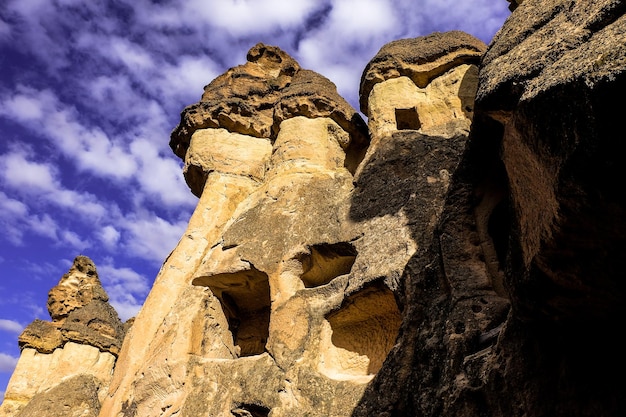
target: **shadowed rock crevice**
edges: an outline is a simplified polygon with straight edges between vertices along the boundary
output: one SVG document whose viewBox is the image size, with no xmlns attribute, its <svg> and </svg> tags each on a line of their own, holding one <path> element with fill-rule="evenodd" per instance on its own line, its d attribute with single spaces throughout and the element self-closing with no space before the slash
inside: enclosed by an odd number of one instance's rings
<svg viewBox="0 0 626 417">
<path fill-rule="evenodd" d="M 302 265 L 303 272 L 301 278 L 307 288 L 326 284 L 336 277 L 349 273 L 355 261 L 357 254 L 356 249 L 349 243 L 337 243 L 335 244 L 319 244 L 310 246 L 309 253 L 297 255 L 297 259 Z"/>
<path fill-rule="evenodd" d="M 377 373 L 391 348 L 395 342 L 401 322 L 401 315 L 393 293 L 383 284 L 379 282 L 369 285 L 363 289 L 347 297 L 339 308 L 326 316 L 331 332 L 330 340 L 331 344 L 322 355 L 323 362 L 320 366 L 322 372 L 331 378 L 338 379 L 346 379 L 357 376 L 371 376 Z"/>
<path fill-rule="evenodd" d="M 204 277 L 193 278 L 192 284 L 198 286 L 207 286 L 220 301 L 225 318 L 226 317 L 233 340 L 234 345 L 239 347 L 239 356 L 253 356 L 265 352 L 265 347 L 269 334 L 270 306 L 270 291 L 268 277 L 264 272 L 258 270 L 252 266 L 251 269 L 232 273 L 225 273 Z"/>
<path fill-rule="evenodd" d="M 270 410 L 271 409 L 262 405 L 254 404 L 238 404 L 235 408 L 231 410 L 231 414 L 236 417 L 268 417 Z"/>
</svg>

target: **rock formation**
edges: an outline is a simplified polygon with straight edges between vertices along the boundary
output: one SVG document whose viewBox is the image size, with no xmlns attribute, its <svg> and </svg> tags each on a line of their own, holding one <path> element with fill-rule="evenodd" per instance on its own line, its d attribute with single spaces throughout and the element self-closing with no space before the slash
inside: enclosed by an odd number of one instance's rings
<svg viewBox="0 0 626 417">
<path fill-rule="evenodd" d="M 618 163 L 623 146 L 617 106 L 626 86 L 626 16 L 623 2 L 543 1 L 516 1 L 516 8 L 482 57 L 471 135 L 463 159 L 453 175 L 442 214 L 427 248 L 409 261 L 403 275 L 407 299 L 399 339 L 367 390 L 352 416 L 619 416 L 625 412 L 622 347 L 610 339 L 624 318 L 624 282 L 619 264 L 626 240 L 623 217 L 625 199 L 607 178 L 621 178 Z"/>
<path fill-rule="evenodd" d="M 625 290 L 620 259 L 626 245 L 625 200 L 612 180 L 621 179 L 618 160 L 624 151 L 618 105 L 626 90 L 626 8 L 621 1 L 510 0 L 512 14 L 489 46 L 457 30 L 384 44 L 364 70 L 360 87 L 360 106 L 368 125 L 323 76 L 305 69 L 278 47 L 258 44 L 249 51 L 247 62 L 226 72 L 207 85 L 199 103 L 184 108 L 169 145 L 183 161 L 186 182 L 199 201 L 186 232 L 165 262 L 142 309 L 119 349 L 120 322 L 108 328 L 96 308 L 107 299 L 86 268 L 80 278 L 66 278 L 51 293 L 49 305 L 52 322 L 35 321 L 20 337 L 23 352 L 0 415 L 63 415 L 58 397 L 72 386 L 71 414 L 103 417 L 198 416 L 453 416 L 457 417 L 622 416 L 625 410 L 622 347 L 616 335 L 624 318 Z M 35 388 L 23 382 L 27 364 L 79 346 L 110 357 L 108 372 L 119 355 L 111 382 L 88 361 L 66 372 L 68 378 L 40 378 Z M 81 281 L 85 291 L 67 291 L 71 282 Z"/>
<path fill-rule="evenodd" d="M 50 290 L 48 298 L 48 311 L 53 321 L 36 320 L 24 329 L 19 338 L 19 345 L 22 351 L 18 363 L 7 388 L 4 401 L 0 407 L 0 416 L 21 417 L 55 415 L 97 416 L 100 408 L 100 403 L 106 393 L 116 359 L 121 347 L 124 336 L 124 327 L 114 309 L 108 302 L 108 297 L 100 282 L 95 265 L 87 256 L 77 256 L 67 274 L 60 279 L 59 284 Z M 72 407 L 72 414 L 67 414 L 67 403 Z"/>
</svg>

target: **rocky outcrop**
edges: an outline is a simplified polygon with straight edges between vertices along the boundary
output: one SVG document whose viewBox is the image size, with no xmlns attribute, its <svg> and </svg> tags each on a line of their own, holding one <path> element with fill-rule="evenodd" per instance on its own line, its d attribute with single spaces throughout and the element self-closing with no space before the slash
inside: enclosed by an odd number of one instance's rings
<svg viewBox="0 0 626 417">
<path fill-rule="evenodd" d="M 624 146 L 616 138 L 621 128 L 614 103 L 623 95 L 626 66 L 624 60 L 625 9 L 622 2 L 532 1 L 520 2 L 483 57 L 469 145 L 459 167 L 452 177 L 443 212 L 428 249 L 409 261 L 403 275 L 408 307 L 397 343 L 356 409 L 353 416 L 387 415 L 456 416 L 619 416 L 626 408 L 620 371 L 624 366 L 624 358 L 608 337 L 624 318 L 624 287 L 619 265 L 626 237 L 623 222 L 624 199 L 605 179 L 619 177 L 617 160 Z"/>
<path fill-rule="evenodd" d="M 414 115 L 404 115 L 402 121 L 423 117 L 423 125 L 386 124 L 384 129 L 369 128 L 377 142 L 368 147 L 367 127 L 356 111 L 339 96 L 333 84 L 321 75 L 302 69 L 280 49 L 260 44 L 251 49 L 246 64 L 230 70 L 207 86 L 201 102 L 185 109 L 169 144 L 184 159 L 186 180 L 200 200 L 187 232 L 164 265 L 145 304 L 125 342 L 101 416 L 200 415 L 349 415 L 396 342 L 405 300 L 400 276 L 407 262 L 426 241 L 440 215 L 450 177 L 460 160 L 471 125 L 471 109 L 477 85 L 478 52 L 466 60 L 458 59 L 458 48 L 469 43 L 484 51 L 485 45 L 463 33 L 436 34 L 449 45 L 438 52 L 438 65 L 431 65 L 431 81 L 419 86 L 406 76 L 416 99 L 409 102 Z M 395 117 L 395 103 L 382 80 L 374 88 L 370 107 Z M 419 55 L 421 45 L 432 50 L 433 37 L 408 41 Z M 249 105 L 238 107 L 240 94 L 249 94 L 254 89 Z M 443 111 L 429 118 L 429 102 Z"/>
<path fill-rule="evenodd" d="M 124 328 L 116 312 L 108 302 L 108 296 L 100 283 L 94 263 L 87 256 L 77 256 L 69 271 L 48 294 L 48 309 L 52 322 L 36 320 L 24 329 L 19 338 L 19 344 L 22 351 L 16 368 L 10 380 L 0 411 L 0 416 L 13 417 L 71 415 L 97 415 L 100 407 L 100 401 L 105 393 L 124 337 Z M 71 414 L 65 414 L 71 409 Z"/>
<path fill-rule="evenodd" d="M 457 417 L 622 416 L 625 411 L 622 346 L 613 339 L 623 320 L 625 290 L 619 261 L 626 245 L 625 200 L 611 179 L 621 179 L 618 161 L 624 151 L 618 104 L 626 89 L 626 8 L 621 1 L 510 0 L 512 13 L 489 47 L 466 33 L 452 31 L 385 44 L 362 72 L 360 105 L 367 122 L 339 96 L 330 80 L 303 68 L 278 47 L 259 44 L 250 49 L 247 63 L 229 70 L 206 86 L 201 101 L 184 109 L 169 144 L 184 161 L 184 176 L 199 201 L 185 234 L 165 262 L 144 305 L 119 350 L 118 335 L 125 329 L 101 308 L 107 301 L 88 265 L 78 266 L 50 293 L 51 322 L 34 321 L 20 337 L 23 352 L 1 413 L 18 403 L 23 416 L 43 414 L 44 403 L 56 411 L 66 383 L 85 414 L 101 417 L 170 416 L 453 416 Z M 24 373 L 38 366 L 52 376 L 29 387 Z M 67 364 L 86 348 L 84 363 L 96 364 L 81 374 Z M 107 371 L 120 351 L 110 385 L 101 372 Z M 60 386 L 58 375 L 68 375 Z"/>
</svg>

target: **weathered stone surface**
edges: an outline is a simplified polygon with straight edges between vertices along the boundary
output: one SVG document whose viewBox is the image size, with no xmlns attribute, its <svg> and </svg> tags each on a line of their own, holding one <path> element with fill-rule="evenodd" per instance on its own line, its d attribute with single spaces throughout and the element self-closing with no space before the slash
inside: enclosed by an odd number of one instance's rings
<svg viewBox="0 0 626 417">
<path fill-rule="evenodd" d="M 606 339 L 612 328 L 619 327 L 624 315 L 624 287 L 619 265 L 626 235 L 623 225 L 623 194 L 607 184 L 606 178 L 619 178 L 617 158 L 623 153 L 623 143 L 614 141 L 621 129 L 615 107 L 607 103 L 618 102 L 624 93 L 624 32 L 624 2 L 526 1 L 520 3 L 490 46 L 482 62 L 469 147 L 451 181 L 443 212 L 429 247 L 409 260 L 404 275 L 408 310 L 397 343 L 356 409 L 354 416 L 387 415 L 460 416 L 564 416 L 621 415 L 626 406 L 622 397 L 624 360 L 617 347 Z"/>
<path fill-rule="evenodd" d="M 67 380 L 62 384 L 36 395 L 16 417 L 97 417 L 100 409 L 100 405 L 97 394 L 100 383 L 97 379 L 92 376 L 86 375 L 78 375 Z"/>
<path fill-rule="evenodd" d="M 119 318 L 118 314 L 110 304 L 101 300 L 93 300 L 84 307 L 72 311 L 65 320 L 60 328 L 60 332 L 65 340 L 88 345 L 96 347 L 103 352 L 109 352 L 117 356 L 120 350 L 124 336 L 124 327 Z"/>
<path fill-rule="evenodd" d="M 259 45 L 252 49 L 247 64 L 231 70 L 208 85 L 202 102 L 185 110 L 170 144 L 185 161 L 186 180 L 200 200 L 184 236 L 162 267 L 152 290 L 125 341 L 99 417 L 174 416 L 406 416 L 459 417 L 622 416 L 626 408 L 623 352 L 614 338 L 624 319 L 624 290 L 620 260 L 626 246 L 623 193 L 606 179 L 622 179 L 618 158 L 624 153 L 618 103 L 626 92 L 625 7 L 620 1 L 527 0 L 510 2 L 514 12 L 488 48 L 469 35 L 454 31 L 390 43 L 370 62 L 363 75 L 361 105 L 368 118 L 371 143 L 361 135 L 362 125 L 326 78 L 305 70 L 277 48 Z M 54 375 L 67 348 L 97 351 L 105 363 L 111 354 L 71 342 L 47 355 L 27 346 L 55 346 L 55 326 L 35 322 L 22 336 L 25 354 L 37 358 L 19 365 L 14 388 L 0 410 L 0 416 L 12 415 L 32 397 L 49 398 L 45 380 L 30 384 L 23 376 L 38 366 Z M 75 316 L 103 300 L 93 300 L 67 313 L 69 303 L 58 302 L 54 308 L 62 337 L 71 334 Z M 237 104 L 249 94 L 250 105 Z"/>
<path fill-rule="evenodd" d="M 117 354 L 121 347 L 125 331 L 117 313 L 108 302 L 108 297 L 100 282 L 94 263 L 87 256 L 77 256 L 70 269 L 49 292 L 48 308 L 53 322 L 37 320 L 27 326 L 19 337 L 19 344 L 22 351 L 15 370 L 9 382 L 0 411 L 2 417 L 15 416 L 23 408 L 24 416 L 38 415 L 45 406 L 50 409 L 49 413 L 40 415 L 90 415 L 97 415 L 100 408 L 91 402 L 91 398 L 103 397 L 110 381 Z M 98 380 L 96 389 L 89 385 L 74 393 L 74 386 L 85 378 Z M 65 403 L 62 394 L 65 389 L 73 391 Z M 66 410 L 60 414 L 55 414 L 59 410 Z"/>
<path fill-rule="evenodd" d="M 218 300 L 207 289 L 191 286 L 190 282 L 199 264 L 208 250 L 218 242 L 221 231 L 237 207 L 259 184 L 246 172 L 236 175 L 214 171 L 209 174 L 196 209 L 191 217 L 187 230 L 176 247 L 165 262 L 143 306 L 125 339 L 107 397 L 103 403 L 101 416 L 155 415 L 161 408 L 174 412 L 181 409 L 190 388 L 182 389 L 190 376 L 189 364 L 196 356 L 212 358 L 232 358 L 236 356 L 231 336 Z M 152 395 L 157 388 L 159 395 Z"/>
<path fill-rule="evenodd" d="M 515 231 L 511 236 L 511 266 L 509 284 L 514 304 L 524 318 L 540 318 L 555 321 L 581 321 L 607 319 L 623 311 L 624 287 L 621 277 L 619 255 L 625 247 L 626 224 L 622 220 L 624 196 L 606 181 L 621 176 L 619 155 L 625 149 L 621 141 L 613 140 L 620 135 L 619 112 L 611 103 L 624 91 L 626 75 L 626 19 L 623 2 L 605 0 L 597 2 L 554 1 L 546 2 L 527 1 L 518 7 L 486 56 L 479 91 L 479 101 L 485 112 L 502 123 L 502 158 L 509 181 Z M 531 300 L 527 295 L 530 291 L 536 294 Z"/>
<path fill-rule="evenodd" d="M 421 88 L 425 87 L 435 78 L 452 68 L 462 64 L 477 65 L 486 49 L 486 45 L 478 39 L 464 32 L 458 31 L 451 31 L 447 32 L 437 32 L 424 37 L 393 41 L 383 46 L 377 54 L 367 65 L 362 76 L 359 93 L 361 110 L 366 116 L 371 117 L 368 106 L 370 93 L 376 84 L 390 79 L 405 76 L 412 80 L 415 85 Z"/>
<path fill-rule="evenodd" d="M 94 300 L 108 301 L 108 296 L 102 287 L 97 274 L 96 268 L 92 261 L 86 256 L 77 256 L 70 270 L 61 279 L 58 285 L 50 290 L 48 298 L 48 310 L 51 317 L 54 322 L 62 322 L 72 310 L 83 307 Z"/>
<path fill-rule="evenodd" d="M 181 121 L 172 134 L 170 145 L 176 154 L 184 160 L 191 137 L 196 130 L 206 128 L 223 128 L 235 133 L 267 138 L 271 136 L 273 121 L 273 107 L 281 93 L 282 89 L 289 85 L 293 76 L 300 68 L 297 62 L 277 47 L 260 44 L 255 45 L 248 53 L 247 63 L 230 69 L 207 85 L 200 102 L 185 108 L 181 114 Z"/>
<path fill-rule="evenodd" d="M 328 79 L 312 71 L 302 69 L 291 57 L 279 48 L 259 43 L 249 50 L 246 64 L 232 68 L 205 87 L 205 91 L 199 103 L 189 106 L 182 111 L 180 124 L 172 132 L 170 145 L 176 154 L 186 161 L 184 172 L 186 180 L 195 196 L 200 196 L 207 173 L 211 168 L 211 163 L 206 165 L 194 155 L 197 151 L 188 152 L 190 143 L 195 132 L 200 129 L 224 129 L 232 133 L 274 140 L 280 130 L 279 126 L 283 120 L 299 116 L 311 118 L 329 117 L 351 136 L 346 143 L 346 167 L 353 172 L 362 159 L 369 142 L 367 127 L 359 114 L 337 93 L 335 85 Z M 239 141 L 230 145 L 241 149 Z"/>
<path fill-rule="evenodd" d="M 186 415 L 349 415 L 393 347 L 403 318 L 404 286 L 399 278 L 407 262 L 428 239 L 442 211 L 443 200 L 466 142 L 471 116 L 458 105 L 475 91 L 475 67 L 463 64 L 449 66 L 419 90 L 412 107 L 440 101 L 438 116 L 425 119 L 424 130 L 406 130 L 390 124 L 365 161 L 373 170 L 356 170 L 368 144 L 361 121 L 328 80 L 313 72 L 297 69 L 274 103 L 272 132 L 268 139 L 248 134 L 237 125 L 218 125 L 193 132 L 185 157 L 187 181 L 201 198 L 187 233 L 167 261 L 125 342 L 101 416 L 157 415 L 159 409 Z M 461 87 L 468 72 L 474 75 L 469 88 Z M 392 102 L 377 101 L 381 110 Z"/>
<path fill-rule="evenodd" d="M 40 394 L 53 389 L 63 392 L 66 382 L 73 377 L 82 376 L 93 377 L 98 381 L 97 388 L 93 395 L 101 400 L 104 396 L 110 380 L 116 357 L 108 352 L 101 352 L 97 347 L 67 342 L 63 348 L 56 349 L 53 353 L 47 354 L 40 353 L 30 347 L 24 349 L 9 382 L 0 411 L 0 416 L 12 417 L 29 404 L 30 401 Z M 80 403 L 75 406 L 80 407 Z"/>
<path fill-rule="evenodd" d="M 19 349 L 32 348 L 42 353 L 51 353 L 57 348 L 62 347 L 65 342 L 60 331 L 58 326 L 50 322 L 37 319 L 27 326 L 20 335 L 18 339 Z"/>
</svg>

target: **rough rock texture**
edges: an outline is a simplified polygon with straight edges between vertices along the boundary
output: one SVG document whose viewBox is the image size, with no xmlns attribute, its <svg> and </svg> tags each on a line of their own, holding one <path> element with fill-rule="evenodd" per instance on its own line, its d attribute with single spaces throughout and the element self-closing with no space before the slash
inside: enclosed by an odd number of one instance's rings
<svg viewBox="0 0 626 417">
<path fill-rule="evenodd" d="M 357 416 L 619 416 L 625 412 L 622 346 L 611 339 L 624 320 L 624 287 L 620 255 L 625 250 L 624 196 L 607 178 L 622 178 L 617 162 L 624 150 L 618 106 L 625 92 L 626 7 L 622 1 L 526 1 L 520 3 L 493 41 L 481 62 L 473 125 L 468 150 L 452 179 L 442 216 L 428 249 L 409 260 L 403 276 L 408 306 L 398 341 L 352 415 Z"/>
<path fill-rule="evenodd" d="M 352 136 L 347 150 L 346 167 L 353 172 L 360 161 L 369 141 L 366 126 L 359 114 L 337 93 L 335 85 L 328 79 L 312 71 L 301 69 L 298 63 L 281 49 L 259 43 L 248 51 L 246 64 L 231 68 L 206 86 L 200 102 L 186 107 L 181 114 L 181 121 L 171 134 L 170 145 L 174 152 L 186 162 L 184 170 L 185 178 L 194 194 L 200 196 L 210 166 L 203 165 L 188 157 L 188 149 L 194 133 L 199 129 L 218 128 L 248 136 L 275 140 L 281 121 L 301 115 L 310 118 L 329 117 Z"/>
<path fill-rule="evenodd" d="M 19 414 L 19 417 L 97 417 L 100 407 L 100 405 L 97 394 L 100 382 L 92 376 L 83 374 L 74 376 L 60 384 L 34 397 Z"/>
<path fill-rule="evenodd" d="M 48 308 L 52 322 L 36 320 L 27 327 L 19 337 L 19 344 L 22 351 L 18 363 L 7 388 L 4 401 L 0 407 L 0 416 L 22 417 L 27 416 L 98 415 L 100 404 L 98 398 L 105 394 L 124 336 L 125 329 L 113 307 L 108 302 L 108 297 L 99 280 L 95 265 L 87 256 L 77 256 L 69 271 L 60 279 L 59 284 L 49 291 Z"/>
<path fill-rule="evenodd" d="M 432 80 L 451 69 L 462 64 L 477 64 L 485 51 L 486 46 L 482 41 L 466 33 L 458 31 L 449 32 L 435 33 L 428 36 L 418 38 L 393 41 L 383 46 L 373 59 L 368 63 L 364 71 L 359 90 L 361 111 L 369 117 L 373 116 L 369 112 L 368 101 L 372 90 L 376 84 L 396 77 L 407 77 L 419 88 L 425 88 Z"/>
<path fill-rule="evenodd" d="M 185 173 L 189 185 L 201 198 L 187 231 L 164 265 L 125 342 L 101 416 L 216 415 L 312 416 L 349 415 L 394 345 L 402 318 L 403 286 L 399 278 L 408 261 L 428 240 L 440 215 L 451 173 L 456 170 L 470 129 L 471 115 L 463 106 L 472 106 L 477 84 L 477 67 L 460 61 L 455 54 L 439 58 L 438 65 L 445 68 L 420 87 L 411 82 L 417 98 L 409 105 L 426 120 L 423 126 L 389 124 L 365 154 L 368 139 L 363 121 L 336 92 L 334 85 L 318 74 L 300 68 L 278 48 L 256 45 L 249 53 L 249 63 L 231 70 L 208 85 L 200 104 L 186 108 L 170 142 L 175 151 L 185 150 Z M 240 92 L 270 84 L 275 86 L 260 96 L 264 103 L 252 109 L 244 121 L 238 111 L 217 104 L 237 102 Z M 394 113 L 384 89 L 372 102 L 381 112 Z M 276 77 L 285 77 L 280 63 L 288 63 L 289 73 L 276 87 Z M 429 118 L 428 103 L 442 110 Z M 420 52 L 420 40 L 407 40 Z M 359 162 L 372 168 L 357 172 Z M 458 43 L 467 44 L 469 36 L 461 35 Z M 441 35 L 451 45 L 454 35 Z M 431 36 L 422 41 L 430 49 Z M 410 124 L 411 114 L 402 116 Z"/>
<path fill-rule="evenodd" d="M 626 6 L 622 1 L 510 0 L 513 12 L 488 48 L 470 35 L 455 31 L 396 41 L 382 47 L 362 73 L 360 105 L 368 118 L 368 128 L 323 76 L 303 69 L 279 48 L 259 44 L 250 50 L 247 63 L 226 72 L 208 85 L 200 102 L 185 109 L 169 145 L 185 161 L 184 176 L 199 202 L 184 235 L 163 266 L 146 301 L 124 341 L 109 390 L 97 417 L 204 416 L 289 416 L 560 417 L 623 416 L 626 410 L 623 343 L 618 340 L 626 306 L 621 259 L 626 247 L 625 198 L 616 183 L 623 178 L 618 161 L 625 152 L 619 103 L 626 93 Z M 94 289 L 83 298 L 65 296 L 50 304 L 54 322 L 34 322 L 22 336 L 24 363 L 37 364 L 51 350 L 61 357 L 41 365 L 48 375 L 64 374 L 64 355 L 81 346 L 97 353 L 107 345 L 84 346 L 68 341 L 91 316 L 90 304 L 104 301 Z M 55 387 L 34 398 L 23 412 L 47 402 L 52 410 L 60 401 Z M 85 415 L 94 415 L 93 388 L 83 393 Z M 14 378 L 26 387 L 28 369 L 18 366 Z"/>
</svg>

